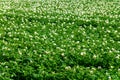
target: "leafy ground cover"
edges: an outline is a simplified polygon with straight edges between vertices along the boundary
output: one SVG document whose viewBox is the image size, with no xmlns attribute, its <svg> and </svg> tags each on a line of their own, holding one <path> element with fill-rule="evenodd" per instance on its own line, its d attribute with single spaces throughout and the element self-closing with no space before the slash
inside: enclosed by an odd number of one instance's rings
<svg viewBox="0 0 120 80">
<path fill-rule="evenodd" d="M 60 79 L 69 80 L 120 80 L 120 4 L 119 0 L 99 0 L 101 1 L 95 0 L 0 0 L 0 80 L 58 80 L 62 80 Z"/>
</svg>

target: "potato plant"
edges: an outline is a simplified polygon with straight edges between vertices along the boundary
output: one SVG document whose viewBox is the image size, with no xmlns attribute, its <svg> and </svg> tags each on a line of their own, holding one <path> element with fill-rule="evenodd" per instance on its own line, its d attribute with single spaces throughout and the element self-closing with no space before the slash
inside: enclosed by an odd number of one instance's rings
<svg viewBox="0 0 120 80">
<path fill-rule="evenodd" d="M 119 80 L 120 78 L 120 8 L 120 1 L 118 0 L 61 0 L 0 0 L 0 80 L 63 80 Z"/>
</svg>

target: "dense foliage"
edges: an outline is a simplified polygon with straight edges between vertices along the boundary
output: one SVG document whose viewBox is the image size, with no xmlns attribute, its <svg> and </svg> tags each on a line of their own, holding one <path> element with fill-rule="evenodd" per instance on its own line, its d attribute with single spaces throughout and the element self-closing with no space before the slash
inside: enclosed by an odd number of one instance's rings
<svg viewBox="0 0 120 80">
<path fill-rule="evenodd" d="M 61 79 L 68 80 L 120 80 L 120 4 L 119 0 L 62 0 L 0 0 L 0 80 L 63 80 Z"/>
</svg>

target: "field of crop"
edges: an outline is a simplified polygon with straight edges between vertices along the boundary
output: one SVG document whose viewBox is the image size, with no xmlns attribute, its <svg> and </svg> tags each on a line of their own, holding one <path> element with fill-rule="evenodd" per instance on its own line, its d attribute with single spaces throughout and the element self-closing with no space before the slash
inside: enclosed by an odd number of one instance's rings
<svg viewBox="0 0 120 80">
<path fill-rule="evenodd" d="M 0 80 L 63 80 L 120 80 L 120 0 L 0 0 Z"/>
</svg>

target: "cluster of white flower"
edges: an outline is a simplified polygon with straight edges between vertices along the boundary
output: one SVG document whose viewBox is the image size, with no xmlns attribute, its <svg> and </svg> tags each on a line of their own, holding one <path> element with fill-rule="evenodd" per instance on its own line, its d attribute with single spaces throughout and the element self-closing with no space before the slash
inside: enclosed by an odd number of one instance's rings
<svg viewBox="0 0 120 80">
<path fill-rule="evenodd" d="M 120 59 L 120 54 L 117 54 L 116 58 L 119 59 Z"/>
<path fill-rule="evenodd" d="M 82 56 L 86 55 L 86 52 L 82 52 L 80 53 Z"/>
<path fill-rule="evenodd" d="M 70 66 L 66 66 L 65 68 L 66 70 L 70 70 L 72 68 Z"/>
</svg>

